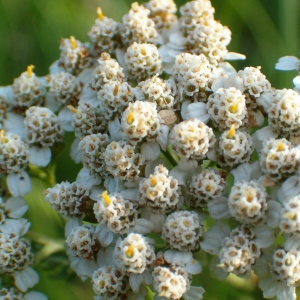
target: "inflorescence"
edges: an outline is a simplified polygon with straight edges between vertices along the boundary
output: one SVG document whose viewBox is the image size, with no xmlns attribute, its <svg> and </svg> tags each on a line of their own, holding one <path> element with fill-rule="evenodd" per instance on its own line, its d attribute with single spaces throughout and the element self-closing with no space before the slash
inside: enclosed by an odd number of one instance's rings
<svg viewBox="0 0 300 300">
<path fill-rule="evenodd" d="M 0 87 L 1 122 L 0 143 L 1 196 L 0 203 L 0 275 L 13 277 L 14 285 L 0 289 L 0 299 L 47 299 L 40 292 L 26 292 L 38 282 L 38 275 L 31 266 L 35 262 L 29 239 L 24 236 L 31 225 L 23 216 L 28 207 L 23 197 L 32 190 L 28 171 L 30 167 L 48 167 L 66 132 L 74 132 L 70 155 L 74 162 L 83 164 L 75 182 L 61 182 L 44 190 L 44 199 L 66 220 L 65 241 L 71 267 L 83 281 L 88 278 L 98 299 L 143 299 L 147 293 L 146 286 L 156 293 L 156 299 L 202 299 L 204 290 L 201 286 L 193 286 L 192 279 L 202 271 L 201 258 L 206 257 L 211 275 L 223 279 L 230 273 L 243 277 L 256 274 L 265 298 L 277 296 L 279 300 L 296 299 L 295 289 L 300 283 L 300 145 L 300 74 L 293 80 L 297 88 L 279 90 L 271 86 L 259 67 L 247 67 L 237 72 L 226 60 L 246 58 L 241 54 L 229 52 L 227 47 L 231 39 L 231 31 L 214 18 L 214 9 L 209 0 L 192 0 L 181 6 L 178 13 L 174 0 L 151 0 L 143 5 L 134 2 L 120 24 L 109 18 L 98 7 L 96 20 L 88 34 L 90 42 L 84 43 L 71 36 L 60 41 L 60 57 L 51 66 L 48 76 L 39 77 L 34 73 L 32 64 L 10 86 Z M 285 57 L 280 59 L 275 68 L 284 70 L 295 69 L 300 73 L 299 58 Z"/>
</svg>

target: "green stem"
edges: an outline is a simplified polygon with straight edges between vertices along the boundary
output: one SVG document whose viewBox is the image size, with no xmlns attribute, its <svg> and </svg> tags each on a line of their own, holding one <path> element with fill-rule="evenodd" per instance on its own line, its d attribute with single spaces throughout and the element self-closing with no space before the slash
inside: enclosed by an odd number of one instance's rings
<svg viewBox="0 0 300 300">
<path fill-rule="evenodd" d="M 28 232 L 26 235 L 29 239 L 37 243 L 44 245 L 36 254 L 35 257 L 35 263 L 39 263 L 41 261 L 45 259 L 54 253 L 65 251 L 65 240 L 63 239 L 53 239 L 38 233 L 34 232 Z"/>
</svg>

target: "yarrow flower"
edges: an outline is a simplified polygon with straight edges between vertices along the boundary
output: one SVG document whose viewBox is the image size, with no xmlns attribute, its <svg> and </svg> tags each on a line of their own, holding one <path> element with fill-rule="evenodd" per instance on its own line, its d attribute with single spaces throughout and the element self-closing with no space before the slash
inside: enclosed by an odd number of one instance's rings
<svg viewBox="0 0 300 300">
<path fill-rule="evenodd" d="M 110 299 L 144 299 L 152 289 L 157 299 L 203 299 L 204 287 L 191 285 L 202 270 L 201 261 L 205 258 L 210 264 L 204 263 L 205 272 L 221 279 L 231 273 L 243 278 L 254 272 L 265 297 L 277 296 L 279 300 L 296 299 L 295 288 L 300 284 L 299 249 L 300 138 L 299 115 L 300 71 L 298 58 L 286 57 L 279 60 L 276 69 L 295 69 L 299 74 L 294 80 L 295 89 L 274 89 L 259 66 L 236 70 L 224 60 L 245 58 L 237 53 L 229 52 L 227 48 L 231 40 L 231 31 L 214 17 L 215 10 L 209 0 L 192 0 L 177 8 L 173 0 L 150 0 L 142 5 L 135 2 L 119 23 L 106 17 L 100 7 L 96 10 L 97 18 L 88 32 L 89 42 L 81 42 L 73 36 L 61 39 L 59 47 L 60 54 L 45 77 L 35 76 L 32 65 L 9 85 L 0 89 L 0 264 L 1 282 L 9 285 L 0 289 L 0 299 L 46 300 L 42 294 L 27 291 L 38 282 L 38 274 L 31 268 L 37 250 L 37 264 L 49 254 L 53 260 L 65 246 L 71 269 L 83 280 L 90 279 L 97 300 Z M 34 200 L 39 186 L 46 186 L 43 199 L 65 219 L 65 240 L 58 240 L 28 231 L 30 224 L 24 216 L 29 206 L 23 198 L 31 189 L 31 179 L 35 186 Z M 63 156 L 63 168 L 80 171 L 71 179 L 56 183 L 54 172 L 62 147 L 70 145 L 70 158 L 80 166 L 73 168 Z M 33 194 L 25 197 L 31 203 Z M 29 239 L 34 241 L 32 249 Z"/>
</svg>

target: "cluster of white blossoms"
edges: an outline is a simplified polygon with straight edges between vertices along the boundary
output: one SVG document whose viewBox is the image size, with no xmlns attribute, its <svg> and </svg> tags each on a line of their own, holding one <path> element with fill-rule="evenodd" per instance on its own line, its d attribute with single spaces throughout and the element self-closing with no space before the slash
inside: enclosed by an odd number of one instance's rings
<svg viewBox="0 0 300 300">
<path fill-rule="evenodd" d="M 69 163 L 77 163 L 82 167 L 75 181 L 55 183 L 44 191 L 44 199 L 67 220 L 65 228 L 66 246 L 71 267 L 82 280 L 90 280 L 97 299 L 144 299 L 150 289 L 156 294 L 154 299 L 187 300 L 203 299 L 204 287 L 191 285 L 202 270 L 201 260 L 213 256 L 204 265 L 206 274 L 222 279 L 230 273 L 243 277 L 256 276 L 265 298 L 277 296 L 278 300 L 296 299 L 295 289 L 300 283 L 300 168 L 300 76 L 295 78 L 295 90 L 273 88 L 259 67 L 248 67 L 238 71 L 224 60 L 245 58 L 241 54 L 228 52 L 227 47 L 231 38 L 230 30 L 214 19 L 214 9 L 209 0 L 194 0 L 186 2 L 178 11 L 173 0 L 151 0 L 141 6 L 135 2 L 120 24 L 109 18 L 98 7 L 96 20 L 88 34 L 90 42 L 84 43 L 72 36 L 61 40 L 59 59 L 51 65 L 49 74 L 43 77 L 35 76 L 32 65 L 8 86 L 0 88 L 0 171 L 1 175 L 0 204 L 0 278 L 12 276 L 11 285 L 0 289 L 0 299 L 45 299 L 45 295 L 26 291 L 38 282 L 38 276 L 31 266 L 35 262 L 29 239 L 25 236 L 31 224 L 22 217 L 28 208 L 23 196 L 31 191 L 30 173 L 52 169 L 66 132 L 73 138 Z M 286 57 L 279 60 L 276 69 L 299 69 L 299 59 Z"/>
</svg>

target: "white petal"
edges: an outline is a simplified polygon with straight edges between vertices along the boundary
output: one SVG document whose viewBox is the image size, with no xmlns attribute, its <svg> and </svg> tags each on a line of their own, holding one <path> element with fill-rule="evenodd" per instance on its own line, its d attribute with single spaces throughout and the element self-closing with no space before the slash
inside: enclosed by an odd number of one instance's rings
<svg viewBox="0 0 300 300">
<path fill-rule="evenodd" d="M 256 179 L 260 177 L 262 173 L 261 172 L 259 161 L 253 163 L 252 164 L 246 163 L 240 165 L 236 168 L 232 170 L 231 169 L 231 173 L 234 177 L 234 181 L 236 182 L 246 180 L 244 181 L 249 181 L 252 179 Z"/>
<path fill-rule="evenodd" d="M 103 247 L 106 247 L 112 243 L 114 236 L 114 234 L 106 228 L 104 226 L 98 225 L 97 226 L 95 232 L 95 234 L 100 243 Z"/>
<path fill-rule="evenodd" d="M 193 275 L 200 274 L 202 272 L 202 268 L 201 264 L 197 261 L 193 259 L 192 261 L 187 264 L 186 263 L 185 269 L 188 273 Z"/>
<path fill-rule="evenodd" d="M 19 236 L 23 236 L 28 230 L 31 224 L 25 219 L 21 218 L 19 219 L 6 219 L 4 224 L 0 226 L 1 231 L 7 234 L 13 233 L 19 235 Z"/>
<path fill-rule="evenodd" d="M 115 262 L 112 253 L 113 255 L 113 253 L 115 246 L 116 245 L 112 244 L 111 245 L 105 248 L 102 247 L 98 250 L 97 255 L 97 262 L 99 266 L 100 267 L 107 266 L 111 266 L 115 265 Z"/>
<path fill-rule="evenodd" d="M 172 44 L 173 47 L 177 46 L 179 50 L 183 49 L 185 46 L 186 41 L 187 41 L 185 37 L 184 37 L 182 32 L 181 31 L 177 31 L 171 34 L 170 33 L 169 39 Z"/>
<path fill-rule="evenodd" d="M 125 199 L 133 201 L 138 201 L 139 197 L 138 195 L 139 193 L 139 189 L 137 188 L 129 188 L 125 190 L 121 190 L 120 193 L 124 198 Z"/>
<path fill-rule="evenodd" d="M 106 177 L 105 181 L 104 182 L 104 186 L 108 192 L 109 193 L 117 193 L 124 189 L 124 185 L 122 181 L 118 178 L 112 177 Z"/>
<path fill-rule="evenodd" d="M 76 181 L 83 186 L 88 190 L 92 188 L 94 185 L 98 185 L 101 183 L 101 179 L 96 177 L 92 174 L 91 174 L 89 170 L 85 168 L 82 168 L 79 172 L 77 176 Z"/>
<path fill-rule="evenodd" d="M 185 185 L 188 179 L 189 180 L 192 176 L 197 170 L 198 169 L 188 170 L 183 170 L 177 165 L 170 171 L 169 175 L 173 177 L 177 180 L 179 185 Z"/>
<path fill-rule="evenodd" d="M 125 50 L 123 49 L 117 48 L 116 51 L 116 57 L 118 62 L 122 68 L 126 68 L 125 57 Z"/>
<path fill-rule="evenodd" d="M 11 106 L 15 106 L 16 104 L 16 102 L 13 90 L 11 85 L 7 86 L 1 86 L 0 89 L 0 98 L 5 99 L 3 100 Z"/>
<path fill-rule="evenodd" d="M 268 207 L 265 217 L 267 225 L 271 228 L 275 228 L 279 227 L 279 225 L 281 217 L 281 212 L 282 206 L 278 202 L 271 200 L 269 200 L 268 203 Z"/>
<path fill-rule="evenodd" d="M 193 260 L 193 257 L 191 252 L 182 252 L 170 249 L 164 252 L 164 258 L 168 263 L 179 264 L 187 264 Z"/>
<path fill-rule="evenodd" d="M 187 109 L 188 107 L 191 103 L 191 101 L 189 100 L 187 100 L 183 102 L 181 108 L 181 116 L 183 120 L 187 120 L 189 118 L 187 117 L 188 111 Z"/>
<path fill-rule="evenodd" d="M 293 82 L 296 88 L 299 89 L 300 87 L 300 75 L 296 76 L 293 80 Z"/>
<path fill-rule="evenodd" d="M 139 288 L 142 283 L 144 283 L 148 285 L 151 285 L 152 283 L 152 277 L 150 273 L 147 270 L 140 274 L 130 274 L 129 277 L 129 283 L 132 289 L 135 293 L 137 293 L 139 292 Z"/>
<path fill-rule="evenodd" d="M 178 166 L 181 170 L 186 171 L 195 170 L 198 166 L 198 162 L 195 160 L 186 158 L 182 158 L 178 163 Z"/>
<path fill-rule="evenodd" d="M 297 70 L 298 68 L 299 63 L 299 59 L 297 57 L 293 56 L 284 56 L 279 59 L 275 66 L 275 69 L 280 70 L 286 71 L 291 70 Z"/>
<path fill-rule="evenodd" d="M 170 130 L 168 125 L 162 124 L 161 125 L 158 133 L 157 142 L 158 142 L 160 146 L 163 151 L 167 151 L 166 150 L 168 143 L 168 138 L 169 132 Z"/>
<path fill-rule="evenodd" d="M 199 103 L 192 103 L 187 106 L 187 113 L 185 117 L 188 119 L 195 118 L 199 119 L 201 121 L 206 124 L 209 120 L 210 119 L 209 115 L 207 111 L 206 104 L 201 102 L 197 102 Z"/>
<path fill-rule="evenodd" d="M 29 150 L 29 154 L 28 157 L 29 163 L 39 167 L 44 167 L 48 165 L 51 159 L 51 151 L 50 147 L 43 147 L 35 146 L 31 146 Z"/>
<path fill-rule="evenodd" d="M 272 260 L 273 252 L 273 247 L 269 247 L 271 248 L 264 250 L 264 252 L 262 256 L 258 259 L 257 263 L 253 266 L 253 270 L 258 277 L 261 278 L 271 277 L 272 276 L 270 270 L 270 261 Z"/>
<path fill-rule="evenodd" d="M 266 126 L 261 129 L 257 130 L 252 136 L 252 140 L 255 148 L 259 153 L 261 151 L 263 146 L 263 142 L 271 138 L 275 138 L 279 135 L 273 131 L 271 126 Z"/>
<path fill-rule="evenodd" d="M 76 272 L 79 277 L 83 280 L 87 279 L 88 277 L 92 278 L 93 273 L 98 269 L 98 266 L 94 260 L 81 259 L 77 257 L 74 257 L 70 258 L 70 265 L 72 269 Z"/>
<path fill-rule="evenodd" d="M 230 218 L 231 215 L 229 209 L 226 197 L 218 197 L 220 198 L 213 199 L 209 201 L 208 202 L 207 206 L 209 213 L 213 219 L 217 220 L 222 219 L 226 219 Z"/>
<path fill-rule="evenodd" d="M 145 208 L 142 214 L 142 217 L 148 220 L 153 224 L 154 224 L 153 232 L 160 233 L 162 232 L 162 229 L 166 219 L 166 216 L 163 214 L 155 214 L 151 212 L 146 209 Z"/>
<path fill-rule="evenodd" d="M 218 256 L 214 256 L 209 265 L 209 270 L 213 276 L 217 278 L 219 281 L 223 281 L 228 275 L 228 272 L 227 272 L 222 268 L 219 267 L 220 261 Z"/>
<path fill-rule="evenodd" d="M 281 186 L 278 191 L 277 195 L 279 200 L 283 205 L 285 201 L 285 200 L 289 198 L 297 195 L 300 194 L 300 179 L 298 175 L 294 175 L 294 176 L 289 177 Z"/>
<path fill-rule="evenodd" d="M 121 132 L 121 124 L 119 119 L 117 118 L 116 118 L 113 120 L 108 122 L 108 129 L 111 139 L 115 141 L 118 141 L 123 139 L 123 136 Z"/>
<path fill-rule="evenodd" d="M 265 119 L 264 118 L 263 113 L 262 115 L 261 111 L 257 110 L 258 111 L 248 111 L 248 117 L 254 120 L 251 122 L 251 126 L 258 127 L 263 125 Z"/>
<path fill-rule="evenodd" d="M 173 66 L 175 59 L 174 57 L 168 54 L 169 48 L 167 45 L 163 45 L 158 49 L 159 53 L 159 55 L 164 63 L 168 65 L 169 67 L 167 73 L 170 74 L 172 73 Z"/>
<path fill-rule="evenodd" d="M 284 288 L 279 290 L 277 294 L 277 299 L 280 300 L 285 300 L 287 299 L 292 300 L 296 300 L 297 296 L 296 297 L 295 287 L 291 286 L 285 286 Z"/>
<path fill-rule="evenodd" d="M 146 142 L 141 145 L 141 149 L 140 153 L 144 156 L 146 161 L 153 161 L 157 159 L 159 157 L 160 153 L 160 147 L 158 143 L 154 142 Z"/>
<path fill-rule="evenodd" d="M 206 232 L 205 232 L 203 236 L 203 240 L 200 244 L 201 248 L 205 251 L 213 255 L 215 255 L 219 253 L 219 248 L 224 238 L 229 235 L 230 231 L 228 225 L 222 222 L 218 221 Z"/>
<path fill-rule="evenodd" d="M 272 245 L 275 241 L 275 239 L 274 230 L 265 225 L 261 226 L 258 226 L 254 228 L 255 236 L 255 242 L 262 248 L 266 248 Z"/>
<path fill-rule="evenodd" d="M 141 235 L 147 234 L 153 231 L 155 226 L 154 225 L 153 223 L 145 219 L 139 218 L 141 219 L 137 219 L 135 225 L 131 228 L 130 229 L 128 233 L 133 232 L 131 233 L 136 233 L 143 234 Z"/>
<path fill-rule="evenodd" d="M 74 162 L 78 164 L 79 163 L 81 162 L 82 158 L 82 153 L 79 148 L 79 144 L 80 140 L 79 138 L 75 138 L 73 142 L 72 143 L 70 151 L 70 156 Z"/>
<path fill-rule="evenodd" d="M 63 72 L 62 68 L 59 67 L 60 61 L 58 60 L 54 62 L 50 65 L 49 69 L 49 73 L 52 74 L 56 74 L 61 72 L 62 70 Z"/>
<path fill-rule="evenodd" d="M 36 271 L 35 271 L 30 267 L 27 266 L 26 268 L 21 271 L 16 271 L 13 275 L 15 282 L 16 287 L 23 292 L 26 292 L 28 288 L 30 288 L 37 284 L 39 280 L 39 277 Z"/>
<path fill-rule="evenodd" d="M 245 90 L 245 89 L 242 78 L 237 75 L 239 74 L 236 73 L 234 73 L 227 76 L 221 76 L 216 79 L 213 83 L 211 87 L 212 91 L 216 92 L 219 88 L 223 88 L 228 89 L 226 88 L 234 87 L 239 90 L 243 93 Z"/>
<path fill-rule="evenodd" d="M 245 60 L 246 58 L 246 56 L 240 53 L 233 52 L 229 52 L 225 54 L 223 58 L 225 60 Z"/>
<path fill-rule="evenodd" d="M 89 198 L 95 201 L 98 201 L 99 199 L 99 195 L 100 195 L 106 190 L 102 187 L 95 186 L 93 187 L 92 188 L 90 192 L 89 197 Z"/>
<path fill-rule="evenodd" d="M 146 287 L 143 284 L 139 289 L 137 293 L 136 293 L 129 291 L 127 295 L 128 295 L 128 299 L 133 300 L 145 300 L 147 295 L 148 295 L 148 291 Z M 102 299 L 105 300 L 107 299 Z"/>
<path fill-rule="evenodd" d="M 78 106 L 84 104 L 82 103 L 86 103 L 92 107 L 96 107 L 99 105 L 99 101 L 97 97 L 97 91 L 93 90 L 90 86 L 90 84 L 86 84 L 83 89 L 81 93 L 79 103 L 78 101 Z"/>
<path fill-rule="evenodd" d="M 46 107 L 50 109 L 51 111 L 56 112 L 58 111 L 61 106 L 61 104 L 56 101 L 56 99 L 54 95 L 50 93 L 48 93 L 46 94 L 45 107 Z"/>
<path fill-rule="evenodd" d="M 15 197 L 23 196 L 30 192 L 31 190 L 31 183 L 29 175 L 24 171 L 7 175 L 7 182 L 8 188 L 11 194 Z"/>
<path fill-rule="evenodd" d="M 218 66 L 218 67 L 213 69 L 213 77 L 216 78 L 220 76 L 225 76 L 225 75 L 229 76 L 230 75 L 235 74 L 237 73 L 235 69 L 230 63 L 226 62 L 220 62 Z"/>
<path fill-rule="evenodd" d="M 64 131 L 66 131 L 70 132 L 74 131 L 74 128 L 71 123 L 72 123 L 72 121 L 74 114 L 71 110 L 65 107 L 66 108 L 61 109 L 58 115 L 58 121 L 59 123 L 62 127 Z"/>
<path fill-rule="evenodd" d="M 25 200 L 21 197 L 10 197 L 5 203 L 5 210 L 7 211 L 7 215 L 11 218 L 19 218 L 23 216 L 28 209 L 28 205 L 27 205 Z"/>
<path fill-rule="evenodd" d="M 273 93 L 271 92 L 265 92 L 261 94 L 261 96 L 256 99 L 256 103 L 261 106 L 262 106 L 265 112 L 268 113 L 271 106 L 272 106 L 273 100 Z"/>
<path fill-rule="evenodd" d="M 3 125 L 6 132 L 7 133 L 12 133 L 17 134 L 22 138 L 20 139 L 24 140 L 26 135 L 24 128 L 24 117 L 11 112 L 7 112 L 6 114 L 6 118 L 3 121 Z"/>
<path fill-rule="evenodd" d="M 203 295 L 205 291 L 202 287 L 198 286 L 200 287 L 191 286 L 189 290 L 182 295 L 183 299 L 188 300 L 199 300 L 203 299 Z"/>
<path fill-rule="evenodd" d="M 290 236 L 288 236 L 285 240 L 284 249 L 287 251 L 299 251 L 300 247 L 300 240 L 298 236 L 292 235 Z"/>
<path fill-rule="evenodd" d="M 155 167 L 159 165 L 160 164 L 164 165 L 166 168 L 166 161 L 164 159 L 160 158 L 156 159 L 158 160 L 148 162 L 146 165 L 145 170 L 145 177 L 148 178 L 152 173 L 153 175 Z"/>
<path fill-rule="evenodd" d="M 25 294 L 24 296 L 24 300 L 47 300 L 48 298 L 43 294 L 39 292 L 33 291 L 30 292 Z"/>
<path fill-rule="evenodd" d="M 65 227 L 65 237 L 67 238 L 71 232 L 73 228 L 80 226 L 83 224 L 81 220 L 79 218 L 73 217 L 69 217 L 67 221 Z"/>
<path fill-rule="evenodd" d="M 285 290 L 285 289 L 289 290 L 290 288 L 286 286 L 283 282 L 276 281 L 276 280 L 270 277 L 266 277 L 268 278 L 264 278 L 260 279 L 259 284 L 259 286 L 263 292 L 263 296 L 266 298 L 272 298 L 276 296 L 280 293 L 281 290 Z M 293 298 L 286 298 L 284 299 L 280 299 L 283 300 L 293 300 Z M 292 288 L 293 290 L 295 289 L 293 288 Z"/>
<path fill-rule="evenodd" d="M 170 75 L 172 74 L 173 70 L 174 60 L 171 61 L 173 62 L 168 63 L 164 62 L 163 65 L 164 72 Z"/>
<path fill-rule="evenodd" d="M 77 76 L 77 78 L 80 82 L 86 84 L 84 85 L 89 85 L 91 81 L 93 78 L 93 74 L 94 68 L 85 68 L 84 70 L 80 72 Z"/>
</svg>

